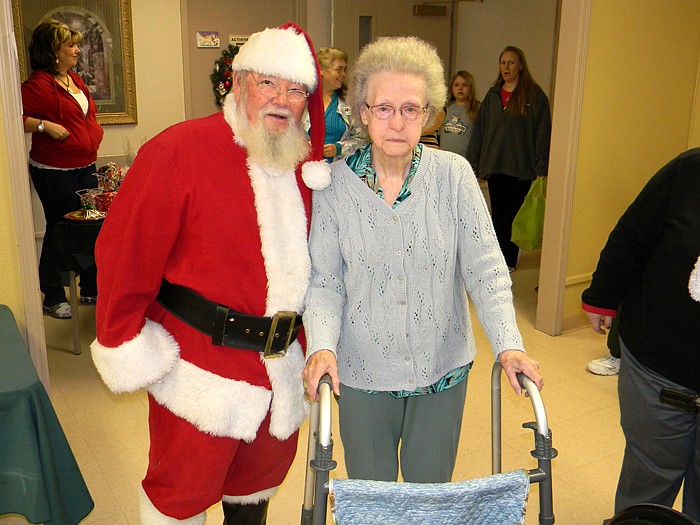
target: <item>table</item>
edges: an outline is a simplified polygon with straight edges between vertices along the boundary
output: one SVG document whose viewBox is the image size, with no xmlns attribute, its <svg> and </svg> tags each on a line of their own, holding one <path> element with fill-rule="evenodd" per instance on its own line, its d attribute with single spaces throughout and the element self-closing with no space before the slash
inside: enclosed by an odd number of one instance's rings
<svg viewBox="0 0 700 525">
<path fill-rule="evenodd" d="M 28 521 L 48 525 L 76 525 L 93 510 L 94 504 L 52 405 L 31 361 L 26 346 L 21 338 L 10 309 L 4 305 L 0 305 L 0 515 L 12 513 L 25 516 Z"/>
<path fill-rule="evenodd" d="M 103 220 L 82 222 L 72 221 L 60 221 L 55 228 L 55 242 L 61 249 L 62 253 L 70 256 L 79 255 L 94 257 L 94 247 L 103 222 Z M 77 263 L 65 268 L 69 273 L 70 304 L 72 315 L 71 321 L 73 348 L 73 353 L 77 355 L 81 354 L 81 347 L 79 331 L 79 311 L 80 299 L 76 281 L 79 269 Z"/>
</svg>

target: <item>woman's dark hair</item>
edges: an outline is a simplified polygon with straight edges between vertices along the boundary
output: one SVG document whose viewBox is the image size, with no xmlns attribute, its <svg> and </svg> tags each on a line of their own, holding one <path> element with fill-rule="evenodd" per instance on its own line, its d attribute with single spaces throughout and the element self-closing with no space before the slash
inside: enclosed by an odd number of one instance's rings
<svg viewBox="0 0 700 525">
<path fill-rule="evenodd" d="M 525 56 L 522 50 L 514 46 L 507 46 L 499 56 L 499 65 L 503 54 L 510 51 L 516 54 L 522 66 L 518 79 L 517 85 L 508 103 L 505 111 L 510 114 L 516 116 L 522 116 L 526 111 L 527 104 L 531 104 L 534 109 L 537 101 L 537 92 L 536 88 L 537 84 L 532 77 L 529 71 Z M 505 82 L 499 68 L 499 73 L 494 85 L 499 88 L 503 86 Z"/>
<path fill-rule="evenodd" d="M 32 38 L 29 47 L 30 66 L 33 71 L 42 70 L 52 74 L 58 74 L 56 54 L 63 43 L 71 45 L 77 44 L 82 41 L 82 37 L 81 33 L 72 29 L 65 24 L 53 19 L 46 19 L 39 24 L 32 33 Z"/>
</svg>

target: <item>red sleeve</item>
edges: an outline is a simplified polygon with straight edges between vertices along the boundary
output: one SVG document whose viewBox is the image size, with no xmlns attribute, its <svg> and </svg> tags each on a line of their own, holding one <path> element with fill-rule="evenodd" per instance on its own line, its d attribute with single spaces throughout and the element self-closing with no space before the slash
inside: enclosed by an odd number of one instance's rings
<svg viewBox="0 0 700 525">
<path fill-rule="evenodd" d="M 27 117 L 40 118 L 45 118 L 45 111 L 44 111 L 46 95 L 45 89 L 42 88 L 41 81 L 32 76 L 21 85 L 21 89 L 23 112 L 23 118 L 25 121 Z M 42 100 L 45 102 L 42 108 Z"/>
<path fill-rule="evenodd" d="M 585 311 L 591 313 L 598 314 L 604 316 L 610 316 L 614 318 L 617 312 L 615 309 L 609 309 L 592 306 L 582 302 L 581 308 Z"/>
<path fill-rule="evenodd" d="M 146 311 L 157 296 L 170 253 L 177 237 L 182 213 L 179 193 L 172 176 L 173 165 L 169 148 L 161 142 L 153 141 L 142 147 L 136 160 L 129 170 L 102 228 L 96 246 L 99 297 L 96 313 L 98 343 L 108 347 L 115 347 L 137 336 L 145 324 Z"/>
</svg>

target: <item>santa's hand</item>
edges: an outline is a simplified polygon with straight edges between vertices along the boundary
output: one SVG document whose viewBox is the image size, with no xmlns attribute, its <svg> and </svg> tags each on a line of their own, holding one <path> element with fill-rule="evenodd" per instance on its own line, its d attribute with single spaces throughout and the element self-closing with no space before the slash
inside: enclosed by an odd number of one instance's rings
<svg viewBox="0 0 700 525">
<path fill-rule="evenodd" d="M 517 373 L 522 373 L 531 379 L 540 391 L 543 387 L 544 380 L 538 371 L 539 366 L 538 362 L 532 359 L 522 351 L 516 350 L 507 350 L 499 354 L 499 361 L 508 379 L 511 386 L 519 396 L 522 390 L 517 377 Z"/>
<path fill-rule="evenodd" d="M 317 400 L 318 396 L 318 385 L 322 376 L 326 374 L 330 376 L 334 394 L 340 395 L 336 356 L 331 350 L 320 350 L 311 355 L 307 362 L 306 366 L 302 373 L 302 378 L 307 384 L 307 393 L 309 398 L 312 402 Z"/>
</svg>

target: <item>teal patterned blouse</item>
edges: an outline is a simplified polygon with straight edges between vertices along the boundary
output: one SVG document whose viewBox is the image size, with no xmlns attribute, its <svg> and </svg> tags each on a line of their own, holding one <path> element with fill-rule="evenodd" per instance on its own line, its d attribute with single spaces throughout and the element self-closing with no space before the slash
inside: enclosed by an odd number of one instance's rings
<svg viewBox="0 0 700 525">
<path fill-rule="evenodd" d="M 373 166 L 371 151 L 372 142 L 356 150 L 358 151 L 346 158 L 347 165 L 362 179 L 366 182 L 369 187 L 383 200 L 384 197 L 383 192 L 378 180 L 377 174 Z M 403 184 L 398 196 L 392 206 L 396 206 L 410 195 L 410 183 L 415 174 L 421 158 L 423 145 L 419 143 L 413 151 L 410 169 L 407 177 Z"/>
<path fill-rule="evenodd" d="M 372 142 L 370 142 L 345 159 L 348 166 L 383 200 L 383 192 L 378 180 L 377 174 L 373 166 L 371 151 Z M 412 391 L 389 391 L 388 394 L 395 398 L 404 398 L 441 392 L 462 382 L 467 379 L 472 363 L 468 363 L 451 371 L 430 386 L 419 387 Z M 421 158 L 423 145 L 418 143 L 412 154 L 411 166 L 397 198 L 391 207 L 396 206 L 411 195 L 410 184 L 416 172 Z M 379 391 L 373 390 L 355 389 L 362 392 L 373 394 L 382 393 Z"/>
</svg>

